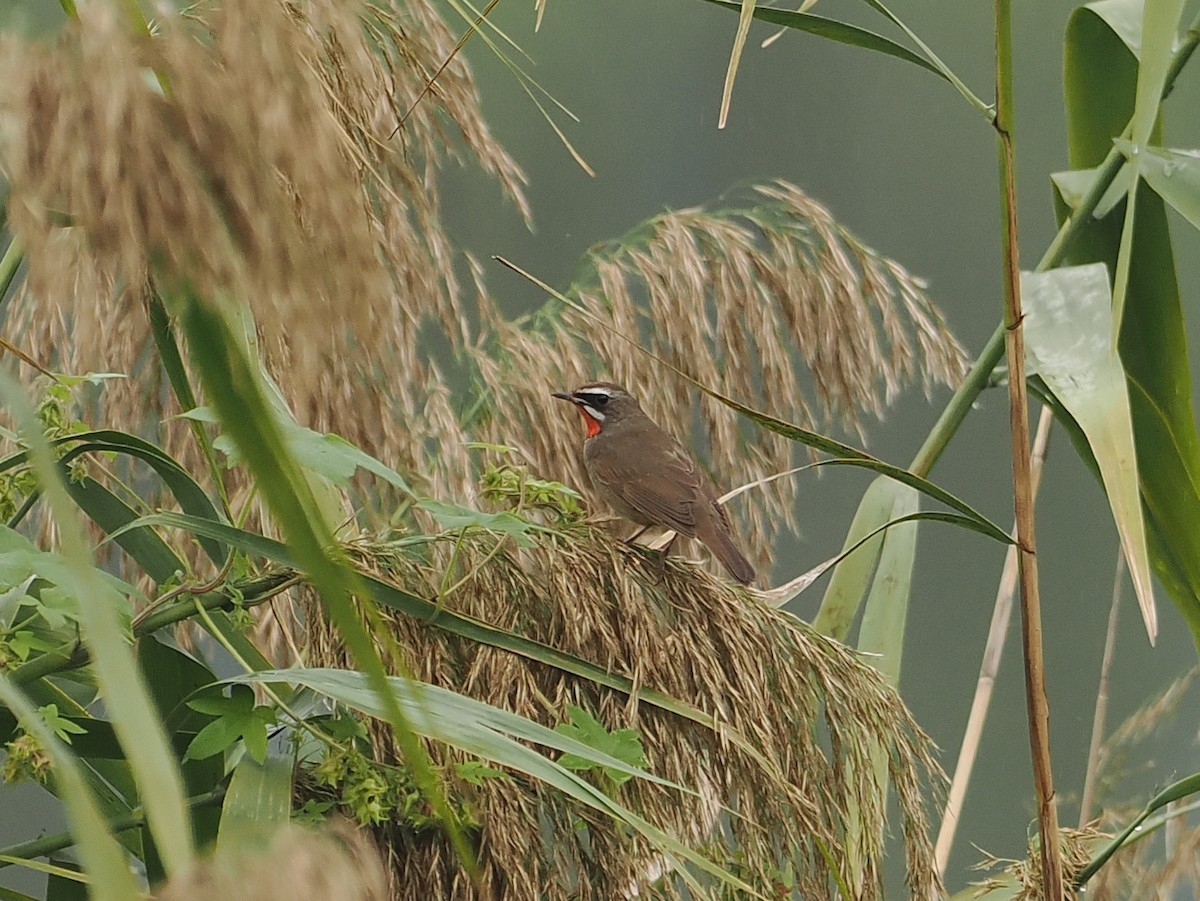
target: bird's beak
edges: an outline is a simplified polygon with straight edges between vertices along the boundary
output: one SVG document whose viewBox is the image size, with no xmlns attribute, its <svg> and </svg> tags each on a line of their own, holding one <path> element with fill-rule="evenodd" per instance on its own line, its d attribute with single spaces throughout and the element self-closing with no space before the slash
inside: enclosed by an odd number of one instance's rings
<svg viewBox="0 0 1200 901">
<path fill-rule="evenodd" d="M 564 392 L 552 392 L 551 395 L 556 398 L 565 400 L 574 403 L 575 400 L 572 394 Z"/>
</svg>

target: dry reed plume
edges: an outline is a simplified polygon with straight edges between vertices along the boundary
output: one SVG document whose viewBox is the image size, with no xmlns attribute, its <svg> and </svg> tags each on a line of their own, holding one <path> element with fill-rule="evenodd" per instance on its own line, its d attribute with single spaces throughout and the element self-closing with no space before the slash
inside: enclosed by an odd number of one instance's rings
<svg viewBox="0 0 1200 901">
<path fill-rule="evenodd" d="M 388 618 L 418 677 L 552 726 L 565 721 L 568 703 L 592 711 L 608 728 L 635 727 L 646 749 L 648 770 L 683 785 L 705 789 L 699 799 L 635 779 L 620 788 L 617 799 L 673 835 L 696 844 L 768 893 L 790 866 L 802 897 L 815 901 L 836 896 L 830 866 L 845 870 L 851 858 L 863 863 L 862 899 L 878 898 L 885 828 L 872 762 L 873 749 L 882 748 L 896 795 L 912 897 L 926 898 L 936 882 L 922 794 L 942 779 L 926 738 L 884 679 L 849 650 L 692 566 L 672 561 L 663 575 L 652 560 L 587 526 L 576 526 L 517 552 L 500 536 L 474 529 L 458 543 L 454 578 L 466 577 L 455 591 L 438 597 L 444 607 L 551 645 L 697 707 L 722 725 L 719 732 L 536 661 L 446 634 L 400 615 Z M 575 804 L 539 782 L 514 773 L 508 779 L 489 779 L 468 795 L 477 821 L 482 890 L 474 891 L 444 837 L 434 832 L 414 836 L 399 824 L 381 827 L 384 845 L 391 848 L 395 898 L 592 899 L 610 901 L 642 881 L 655 859 L 650 849 L 617 825 Z M 437 597 L 444 569 L 394 547 L 364 543 L 350 549 L 362 568 L 421 597 Z M 311 665 L 345 667 L 350 663 L 337 631 L 322 622 L 316 598 L 308 597 L 310 629 L 305 657 Z M 398 760 L 389 731 L 381 727 L 373 733 L 380 760 Z M 766 758 L 762 764 L 730 738 L 737 733 Z M 723 804 L 735 814 L 714 829 L 715 804 Z M 863 826 L 854 839 L 846 828 L 853 810 Z M 455 759 L 444 748 L 432 747 L 435 760 Z M 661 897 L 679 897 L 668 880 Z"/>
<path fill-rule="evenodd" d="M 12 334 L 36 358 L 57 369 L 123 371 L 137 377 L 108 387 L 100 423 L 154 436 L 201 476 L 201 459 L 165 390 L 143 306 L 147 284 L 189 283 L 212 303 L 247 304 L 257 324 L 259 349 L 303 423 L 340 434 L 402 471 L 422 495 L 473 502 L 477 481 L 467 439 L 497 441 L 522 447 L 539 473 L 582 486 L 576 423 L 548 405 L 547 392 L 602 374 L 629 384 L 659 421 L 702 430 L 725 486 L 789 466 L 794 448 L 773 436 L 749 432 L 707 400 L 696 410 L 686 383 L 639 355 L 638 343 L 714 387 L 807 425 L 860 427 L 859 411 L 878 415 L 906 380 L 953 381 L 963 357 L 917 279 L 857 241 L 811 198 L 782 181 L 757 188 L 748 209 L 668 212 L 589 256 L 588 275 L 570 290 L 587 314 L 552 304 L 516 323 L 500 317 L 474 261 L 457 256 L 441 228 L 437 190 L 438 167 L 460 154 L 493 175 L 526 216 L 522 174 L 481 119 L 471 73 L 458 57 L 401 124 L 455 40 L 428 0 L 379 7 L 336 0 L 242 2 L 205 2 L 158 22 L 153 36 L 138 34 L 111 3 L 80 4 L 81 17 L 48 46 L 6 40 L 0 48 L 0 169 L 10 186 L 9 225 L 28 255 L 28 279 L 12 310 Z M 897 695 L 849 652 L 697 571 L 672 566 L 670 578 L 657 585 L 604 536 L 579 534 L 516 554 L 465 541 L 457 558 L 472 576 L 443 602 L 614 668 L 716 714 L 773 761 L 766 771 L 710 731 L 502 652 L 443 639 L 405 620 L 393 624 L 426 678 L 546 721 L 558 720 L 568 700 L 591 706 L 611 727 L 632 721 L 642 731 L 654 770 L 688 785 L 708 785 L 742 816 L 729 821 L 751 873 L 765 879 L 793 853 L 807 898 L 828 897 L 831 883 L 820 843 L 840 862 L 852 851 L 867 869 L 863 897 L 875 897 L 882 830 L 869 749 L 884 744 L 899 797 L 912 891 L 924 895 L 934 882 L 920 792 L 935 764 Z M 651 863 L 647 848 L 627 852 L 615 826 L 589 820 L 592 856 L 573 841 L 574 810 L 540 786 L 498 780 L 482 789 L 486 877 L 521 897 L 568 896 L 570 868 L 588 874 L 590 898 L 614 898 Z M 693 837 L 706 812 L 687 799 L 631 783 L 625 799 L 666 826 Z M 397 851 L 392 873 L 438 878 L 450 898 L 468 891 L 449 852 L 437 843 Z M 794 521 L 793 486 L 756 498 L 748 518 L 761 557 L 770 528 Z M 541 806 L 564 837 L 564 859 L 526 859 L 528 829 Z M 428 594 L 440 578 L 404 559 L 386 568 L 390 578 Z M 321 663 L 342 660 L 335 636 L 309 617 Z M 444 371 L 481 389 L 482 404 L 452 392 Z M 854 806 L 867 826 L 848 848 L 844 811 Z"/>
<path fill-rule="evenodd" d="M 723 489 L 746 483 L 793 466 L 796 445 L 762 430 L 747 431 L 720 403 L 698 395 L 688 382 L 646 356 L 642 348 L 708 386 L 808 428 L 827 428 L 838 421 L 861 432 L 861 410 L 880 417 L 905 382 L 918 377 L 928 391 L 934 382 L 953 383 L 963 371 L 965 357 L 917 278 L 856 240 L 825 208 L 792 184 L 779 181 L 753 188 L 744 205 L 731 209 L 688 209 L 661 214 L 618 241 L 589 251 L 585 276 L 568 290 L 580 309 L 552 301 L 538 314 L 512 323 L 490 316 L 491 336 L 473 356 L 494 401 L 472 433 L 521 445 L 540 471 L 574 486 L 588 485 L 579 454 L 562 454 L 578 445 L 579 429 L 574 417 L 546 414 L 546 395 L 604 375 L 632 389 L 652 419 L 674 428 L 682 439 L 697 431 L 706 436 L 711 464 Z M 795 481 L 784 478 L 750 499 L 748 532 L 762 562 L 770 535 L 784 524 L 796 526 Z"/>
<path fill-rule="evenodd" d="M 571 291 L 590 316 L 549 304 L 531 320 L 504 321 L 483 285 L 478 264 L 456 255 L 440 226 L 436 172 L 445 161 L 463 155 L 493 174 L 527 217 L 520 171 L 483 124 L 469 70 L 458 56 L 419 103 L 427 79 L 449 55 L 454 37 L 426 0 L 381 8 L 328 0 L 303 5 L 259 0 L 235 4 L 200 3 L 188 16 L 162 19 L 153 38 L 137 34 L 107 3 L 91 3 L 52 47 L 7 41 L 0 66 L 0 165 L 12 188 L 10 224 L 29 254 L 27 289 L 13 310 L 15 332 L 34 357 L 65 371 L 122 371 L 137 377 L 107 388 L 104 423 L 144 434 L 166 430 L 168 450 L 201 467 L 183 427 L 162 421 L 177 410 L 163 389 L 141 301 L 148 267 L 162 279 L 186 279 L 209 298 L 248 301 L 259 327 L 262 353 L 304 424 L 343 436 L 408 474 L 423 493 L 468 499 L 475 485 L 466 440 L 499 441 L 524 447 L 539 471 L 584 486 L 573 422 L 548 408 L 545 392 L 602 374 L 626 382 L 658 420 L 705 433 L 712 468 L 726 488 L 788 467 L 794 448 L 776 436 L 748 430 L 708 399 L 695 406 L 688 385 L 635 350 L 638 343 L 704 382 L 807 426 L 861 428 L 860 410 L 879 415 L 905 381 L 952 382 L 962 370 L 963 355 L 916 278 L 858 241 L 800 189 L 780 181 L 755 188 L 746 209 L 682 210 L 655 217 L 619 241 L 589 252 L 587 274 Z M 773 528 L 795 524 L 795 484 L 786 479 L 750 496 L 747 533 L 761 560 Z M 451 392 L 444 372 L 483 389 L 482 404 Z M 475 302 L 458 275 L 468 270 Z M 430 325 L 448 339 L 430 341 Z"/>
</svg>

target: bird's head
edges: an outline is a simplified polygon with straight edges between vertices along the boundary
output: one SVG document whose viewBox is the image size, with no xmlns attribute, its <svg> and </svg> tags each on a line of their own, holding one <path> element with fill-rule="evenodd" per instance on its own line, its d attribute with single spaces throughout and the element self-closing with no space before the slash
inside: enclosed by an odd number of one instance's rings
<svg viewBox="0 0 1200 901">
<path fill-rule="evenodd" d="M 587 437 L 591 438 L 600 433 L 604 428 L 629 417 L 642 413 L 640 405 L 624 388 L 610 382 L 596 382 L 581 386 L 570 392 L 553 392 L 552 396 L 574 403 L 583 417 L 587 430 Z"/>
</svg>

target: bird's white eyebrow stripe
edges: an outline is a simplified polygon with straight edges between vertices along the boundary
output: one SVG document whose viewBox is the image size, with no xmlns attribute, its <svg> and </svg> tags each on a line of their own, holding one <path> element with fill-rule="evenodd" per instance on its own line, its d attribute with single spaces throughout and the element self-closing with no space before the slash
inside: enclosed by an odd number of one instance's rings
<svg viewBox="0 0 1200 901">
<path fill-rule="evenodd" d="M 603 386 L 587 386 L 577 390 L 576 394 L 597 394 L 606 396 L 611 398 L 613 395 L 613 389 Z"/>
</svg>

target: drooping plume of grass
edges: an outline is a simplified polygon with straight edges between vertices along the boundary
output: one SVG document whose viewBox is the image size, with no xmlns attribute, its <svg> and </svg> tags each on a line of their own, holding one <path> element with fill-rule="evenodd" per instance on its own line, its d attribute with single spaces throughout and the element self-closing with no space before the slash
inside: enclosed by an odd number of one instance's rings
<svg viewBox="0 0 1200 901">
<path fill-rule="evenodd" d="M 696 395 L 688 383 L 638 349 L 642 347 L 703 383 L 801 425 L 825 430 L 837 423 L 862 435 L 863 415 L 881 416 L 904 384 L 918 379 L 928 392 L 934 383 L 954 383 L 964 371 L 965 355 L 927 294 L 921 280 L 859 241 L 823 206 L 792 184 L 779 181 L 754 187 L 741 205 L 715 210 L 696 208 L 669 212 L 653 218 L 619 240 L 590 250 L 583 274 L 568 292 L 587 313 L 551 301 L 535 316 L 515 322 L 489 316 L 490 339 L 474 354 L 480 374 L 490 393 L 492 416 L 481 418 L 472 433 L 520 445 L 543 472 L 576 486 L 587 485 L 580 454 L 562 452 L 579 444 L 579 427 L 573 416 L 546 414 L 546 394 L 603 376 L 628 386 L 651 416 L 685 440 L 698 433 L 708 439 L 708 461 L 725 489 L 789 468 L 796 446 L 765 432 L 743 430 L 725 407 Z M 784 479 L 752 498 L 748 516 L 753 543 L 761 552 L 774 528 L 795 524 L 795 481 Z"/>
<path fill-rule="evenodd" d="M 448 686 L 551 726 L 565 721 L 567 704 L 591 711 L 610 729 L 637 729 L 652 773 L 702 792 L 693 797 L 637 779 L 620 787 L 616 799 L 669 832 L 698 845 L 757 887 L 771 886 L 790 868 L 804 898 L 832 898 L 849 853 L 845 811 L 856 806 L 863 821 L 853 853 L 867 864 L 863 898 L 877 898 L 884 816 L 869 758 L 873 747 L 886 747 L 913 897 L 924 897 L 936 882 L 922 794 L 942 779 L 925 737 L 880 675 L 846 648 L 815 633 L 791 616 L 759 603 L 695 567 L 670 563 L 664 575 L 653 561 L 596 531 L 581 525 L 520 551 L 483 530 L 456 541 L 456 588 L 439 596 L 444 608 L 492 623 L 570 653 L 697 707 L 720 725 L 706 726 L 535 660 L 461 639 L 397 614 L 391 622 L 416 664 L 418 678 Z M 480 828 L 477 845 L 482 888 L 507 897 L 609 899 L 644 881 L 657 863 L 652 850 L 612 823 L 600 820 L 534 781 L 512 774 L 465 790 Z M 407 851 L 393 860 L 393 890 L 397 898 L 477 898 L 441 837 L 426 834 L 407 838 Z M 433 596 L 442 582 L 443 570 L 393 547 L 365 544 L 350 550 L 364 569 L 419 596 Z M 317 666 L 344 666 L 348 659 L 336 633 L 314 621 L 305 658 Z M 375 730 L 376 751 L 384 761 L 397 759 L 384 731 Z M 399 826 L 380 830 L 389 843 L 400 841 Z M 675 898 L 669 879 L 660 892 Z"/>
<path fill-rule="evenodd" d="M 459 56 L 440 72 L 436 85 L 397 127 L 455 42 L 430 2 L 379 6 L 322 1 L 300 5 L 270 1 L 244 4 L 203 3 L 157 22 L 154 37 L 137 34 L 110 3 L 88 4 L 53 44 L 37 45 L 7 39 L 0 55 L 0 171 L 11 186 L 8 226 L 19 236 L 29 263 L 25 289 L 11 313 L 26 350 L 53 369 L 119 371 L 138 376 L 107 393 L 109 423 L 135 431 L 152 429 L 174 410 L 163 391 L 143 302 L 146 269 L 186 278 L 200 296 L 248 302 L 258 324 L 261 351 L 303 419 L 315 427 L 340 432 L 387 459 L 415 469 L 423 461 L 424 443 L 452 422 L 423 413 L 438 409 L 443 388 L 429 358 L 421 354 L 420 329 L 430 322 L 461 345 L 465 323 L 454 252 L 441 226 L 437 171 L 445 162 L 462 158 L 491 173 L 527 219 L 523 173 L 493 138 L 481 116 L 471 72 Z M 169 447 L 187 457 L 187 430 L 174 423 Z"/>
</svg>

